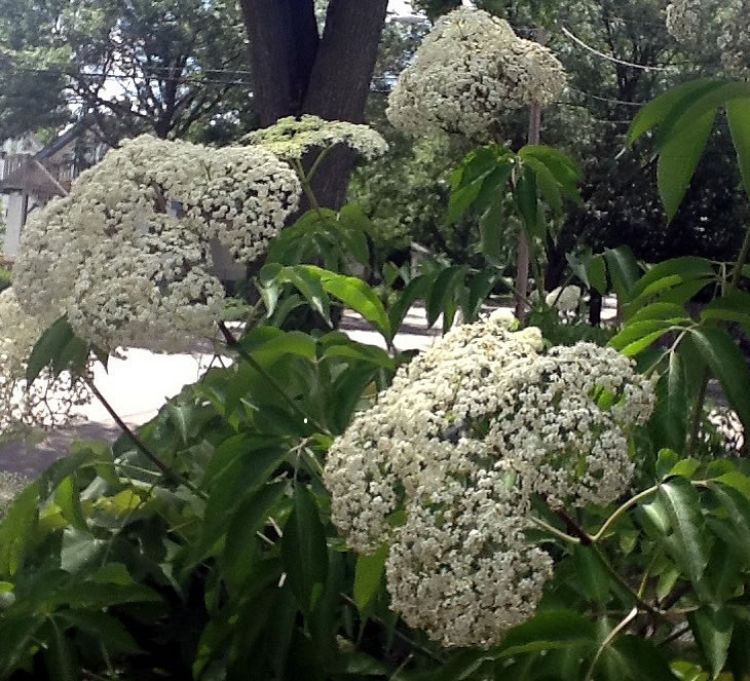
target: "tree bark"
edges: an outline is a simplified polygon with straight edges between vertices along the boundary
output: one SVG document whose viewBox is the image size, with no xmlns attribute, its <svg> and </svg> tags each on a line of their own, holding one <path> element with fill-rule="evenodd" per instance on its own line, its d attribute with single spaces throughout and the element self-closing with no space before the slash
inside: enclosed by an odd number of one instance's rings
<svg viewBox="0 0 750 681">
<path fill-rule="evenodd" d="M 319 40 L 313 0 L 240 0 L 241 7 L 250 45 L 250 55 L 254 86 L 254 99 L 261 126 L 266 127 L 282 117 L 299 114 L 307 89 L 311 70 L 315 61 Z"/>
<path fill-rule="evenodd" d="M 324 35 L 320 37 L 315 20 L 313 0 L 240 0 L 249 39 L 254 83 L 254 94 L 261 125 L 266 127 L 282 117 L 292 115 L 312 114 L 328 120 L 339 120 L 362 123 L 382 30 L 386 17 L 388 0 L 329 0 Z M 319 170 L 315 182 L 316 195 L 321 205 L 335 209 L 342 205 L 354 161 L 353 155 L 344 149 L 331 154 Z"/>
</svg>

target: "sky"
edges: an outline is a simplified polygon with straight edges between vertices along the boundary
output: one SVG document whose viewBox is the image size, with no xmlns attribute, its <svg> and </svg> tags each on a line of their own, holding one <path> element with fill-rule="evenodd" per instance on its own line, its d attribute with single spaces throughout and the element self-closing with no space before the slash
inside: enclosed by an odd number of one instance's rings
<svg viewBox="0 0 750 681">
<path fill-rule="evenodd" d="M 389 5 L 389 9 L 399 14 L 411 14 L 411 6 L 409 0 L 390 0 Z"/>
</svg>

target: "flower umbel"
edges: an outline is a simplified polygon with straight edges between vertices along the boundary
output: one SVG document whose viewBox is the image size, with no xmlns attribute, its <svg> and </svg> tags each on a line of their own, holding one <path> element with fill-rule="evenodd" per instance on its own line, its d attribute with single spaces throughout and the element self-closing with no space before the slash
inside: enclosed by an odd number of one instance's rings
<svg viewBox="0 0 750 681">
<path fill-rule="evenodd" d="M 480 141 L 499 139 L 499 117 L 505 112 L 535 104 L 548 105 L 559 97 L 566 84 L 565 70 L 552 52 L 538 43 L 517 37 L 508 23 L 483 11 L 465 7 L 457 9 L 441 18 L 419 48 L 412 64 L 405 69 L 390 97 L 387 115 L 394 126 L 412 135 L 425 135 L 439 132 L 456 133 Z"/>
<path fill-rule="evenodd" d="M 446 646 L 492 646 L 501 640 L 506 630 L 532 616 L 552 568 L 552 557 L 526 540 L 532 499 L 536 494 L 553 507 L 611 502 L 628 489 L 634 470 L 629 455 L 629 433 L 650 415 L 654 402 L 652 382 L 638 375 L 631 361 L 610 349 L 584 343 L 543 353 L 542 337 L 536 328 L 511 333 L 502 318 L 495 317 L 454 329 L 401 372 L 372 408 L 358 415 L 348 430 L 332 445 L 324 477 L 332 496 L 332 519 L 354 550 L 367 554 L 388 542 L 387 579 L 394 609 L 412 626 L 422 628 Z M 394 522 L 403 514 L 404 523 Z"/>
<path fill-rule="evenodd" d="M 696 45 L 707 39 L 714 41 L 721 53 L 722 64 L 729 73 L 741 77 L 746 77 L 750 68 L 750 0 L 673 0 L 667 9 L 667 28 L 676 39 L 689 45 Z"/>
<path fill-rule="evenodd" d="M 312 115 L 304 115 L 299 118 L 291 117 L 282 118 L 271 126 L 251 133 L 245 137 L 245 142 L 258 145 L 272 152 L 280 158 L 290 161 L 302 159 L 309 151 L 316 149 L 322 151 L 342 143 L 369 160 L 385 153 L 389 147 L 381 135 L 368 126 L 342 121 L 328 121 Z"/>
<path fill-rule="evenodd" d="M 212 323 L 221 318 L 225 290 L 213 270 L 210 247 L 218 241 L 238 260 L 248 261 L 261 255 L 297 206 L 302 189 L 295 173 L 272 153 L 258 147 L 231 147 L 217 149 L 141 136 L 110 152 L 101 163 L 82 174 L 67 197 L 54 201 L 27 225 L 14 281 L 19 301 L 29 313 L 43 320 L 66 314 L 77 335 L 109 351 L 121 346 L 140 346 L 158 350 L 182 350 L 198 337 L 212 334 Z"/>
</svg>

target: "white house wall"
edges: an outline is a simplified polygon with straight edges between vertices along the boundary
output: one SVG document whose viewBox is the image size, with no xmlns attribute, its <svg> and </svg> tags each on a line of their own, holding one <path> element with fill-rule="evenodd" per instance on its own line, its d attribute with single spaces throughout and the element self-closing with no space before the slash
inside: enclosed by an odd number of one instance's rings
<svg viewBox="0 0 750 681">
<path fill-rule="evenodd" d="M 19 255 L 21 234 L 25 221 L 25 207 L 24 194 L 20 192 L 15 192 L 8 195 L 7 200 L 7 210 L 5 220 L 5 229 L 3 253 L 6 257 L 15 258 Z"/>
</svg>

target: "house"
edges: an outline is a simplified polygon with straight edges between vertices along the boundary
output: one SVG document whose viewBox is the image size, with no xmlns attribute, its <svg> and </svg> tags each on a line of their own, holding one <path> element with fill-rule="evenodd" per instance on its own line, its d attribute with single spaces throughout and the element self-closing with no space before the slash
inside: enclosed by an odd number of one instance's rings
<svg viewBox="0 0 750 681">
<path fill-rule="evenodd" d="M 20 139 L 6 141 L 2 147 L 0 161 L 0 191 L 6 198 L 5 203 L 3 256 L 11 260 L 18 256 L 22 231 L 30 215 L 43 207 L 54 197 L 67 195 L 72 182 L 82 171 L 101 160 L 108 148 L 98 137 L 87 120 L 82 119 L 46 146 L 42 146 L 36 138 L 30 135 Z"/>
</svg>

